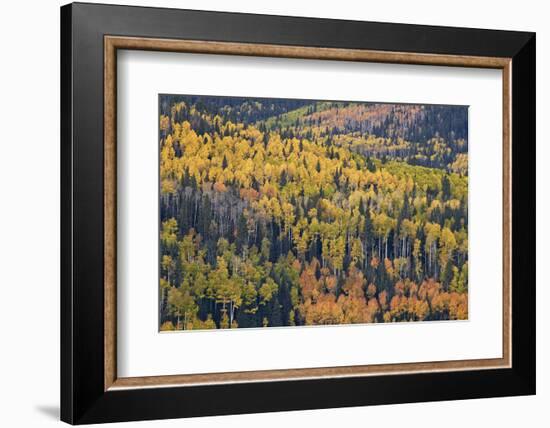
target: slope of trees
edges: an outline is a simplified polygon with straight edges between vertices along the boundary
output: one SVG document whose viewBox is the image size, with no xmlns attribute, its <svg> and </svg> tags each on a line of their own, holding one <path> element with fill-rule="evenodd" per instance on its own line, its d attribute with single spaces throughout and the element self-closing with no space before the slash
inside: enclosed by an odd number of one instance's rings
<svg viewBox="0 0 550 428">
<path fill-rule="evenodd" d="M 236 98 L 160 96 L 160 136 L 160 247 L 160 301 L 161 329 L 168 330 L 463 319 L 468 317 L 467 149 L 462 125 L 453 127 L 458 116 L 440 106 L 437 115 L 424 106 L 402 106 Z M 415 131 L 429 140 L 421 143 L 409 140 L 423 117 L 431 118 L 429 131 Z M 408 124 L 407 132 L 390 134 L 390 128 L 401 122 Z M 430 160 L 432 167 L 420 166 L 418 161 L 420 154 Z"/>
</svg>

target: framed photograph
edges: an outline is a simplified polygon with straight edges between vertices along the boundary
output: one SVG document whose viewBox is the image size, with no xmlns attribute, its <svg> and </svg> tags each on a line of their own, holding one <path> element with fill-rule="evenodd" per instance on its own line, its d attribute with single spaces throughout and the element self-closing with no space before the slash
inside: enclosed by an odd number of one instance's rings
<svg viewBox="0 0 550 428">
<path fill-rule="evenodd" d="M 534 33 L 87 4 L 74 4 L 61 7 L 61 222 L 61 419 L 76 424 L 535 394 L 535 37 Z"/>
</svg>

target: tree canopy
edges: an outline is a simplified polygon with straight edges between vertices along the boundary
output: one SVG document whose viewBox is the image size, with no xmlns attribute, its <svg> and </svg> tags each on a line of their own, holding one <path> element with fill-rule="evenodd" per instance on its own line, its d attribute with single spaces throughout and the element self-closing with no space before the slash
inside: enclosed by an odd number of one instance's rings
<svg viewBox="0 0 550 428">
<path fill-rule="evenodd" d="M 169 95 L 160 97 L 159 139 L 160 151 L 160 317 L 162 330 L 172 330 L 460 319 L 468 317 L 468 236 L 467 111 L 466 107 L 330 102 Z"/>
</svg>

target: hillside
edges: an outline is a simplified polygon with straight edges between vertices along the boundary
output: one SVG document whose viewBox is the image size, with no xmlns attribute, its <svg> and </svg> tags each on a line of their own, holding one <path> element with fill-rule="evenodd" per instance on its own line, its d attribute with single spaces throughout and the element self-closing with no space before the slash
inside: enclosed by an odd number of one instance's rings
<svg viewBox="0 0 550 428">
<path fill-rule="evenodd" d="M 468 134 L 459 118 L 467 109 L 459 107 L 343 103 L 211 97 L 161 96 L 160 137 L 161 235 L 161 318 L 163 330 L 304 325 L 458 319 L 467 319 L 467 271 L 468 249 L 467 216 L 467 141 L 460 138 Z M 415 134 L 422 142 L 408 141 Z"/>
</svg>

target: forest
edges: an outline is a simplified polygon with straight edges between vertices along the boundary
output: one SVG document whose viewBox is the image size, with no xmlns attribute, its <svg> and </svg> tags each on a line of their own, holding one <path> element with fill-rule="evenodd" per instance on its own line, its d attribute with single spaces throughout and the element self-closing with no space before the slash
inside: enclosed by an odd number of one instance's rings
<svg viewBox="0 0 550 428">
<path fill-rule="evenodd" d="M 160 205 L 159 315 L 161 331 L 425 321 L 461 320 L 468 319 L 468 107 L 464 106 L 427 105 L 203 96 L 159 95 Z"/>
</svg>

